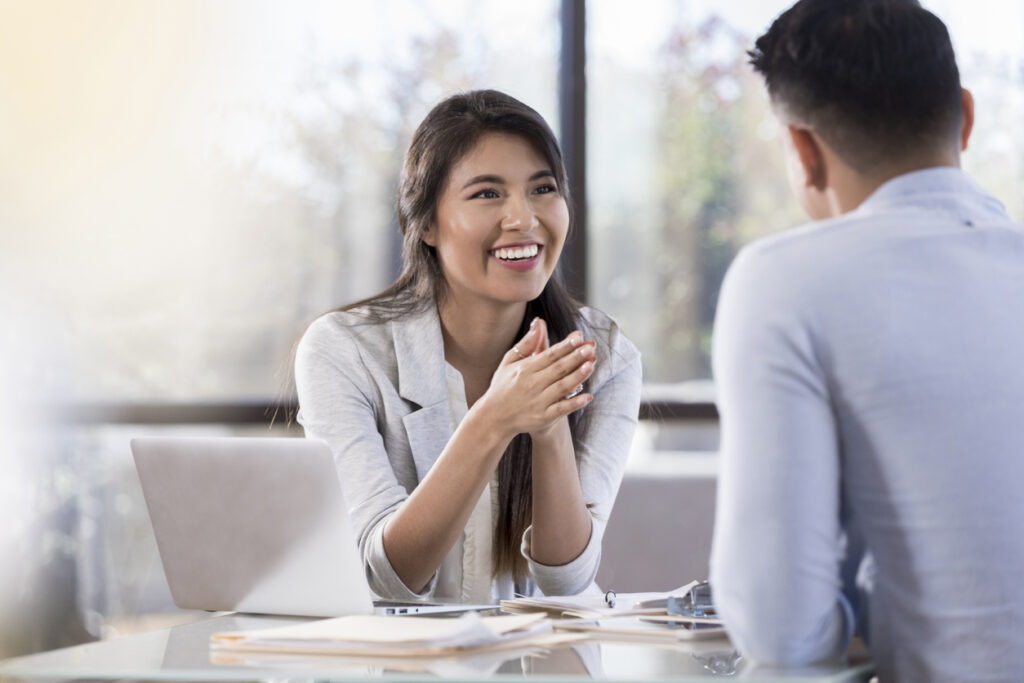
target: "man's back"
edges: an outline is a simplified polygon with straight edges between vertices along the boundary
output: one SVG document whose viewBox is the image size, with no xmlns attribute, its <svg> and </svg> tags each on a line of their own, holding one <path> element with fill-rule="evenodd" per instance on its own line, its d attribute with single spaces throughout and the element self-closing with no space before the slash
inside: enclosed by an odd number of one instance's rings
<svg viewBox="0 0 1024 683">
<path fill-rule="evenodd" d="M 759 243 L 739 257 L 724 287 L 716 326 L 715 359 L 723 424 L 723 466 L 712 580 L 726 589 L 717 597 L 727 617 L 743 601 L 760 600 L 760 613 L 733 619 L 734 634 L 747 651 L 769 660 L 807 660 L 806 654 L 837 642 L 821 626 L 836 614 L 836 566 L 842 559 L 839 530 L 862 542 L 875 561 L 862 567 L 862 580 L 872 583 L 870 599 L 854 605 L 884 680 L 1002 680 L 1009 671 L 1024 677 L 1024 497 L 1016 490 L 1024 477 L 1024 231 L 956 168 L 917 171 L 888 181 L 852 214 Z M 763 545 L 766 562 L 754 580 L 736 558 L 749 555 Z M 811 590 L 764 599 L 748 594 L 788 584 Z M 781 539 L 791 563 L 772 562 Z M 773 621 L 781 634 L 772 637 L 755 631 Z M 751 525 L 754 509 L 777 512 Z M 803 577 L 787 576 L 796 567 Z"/>
</svg>

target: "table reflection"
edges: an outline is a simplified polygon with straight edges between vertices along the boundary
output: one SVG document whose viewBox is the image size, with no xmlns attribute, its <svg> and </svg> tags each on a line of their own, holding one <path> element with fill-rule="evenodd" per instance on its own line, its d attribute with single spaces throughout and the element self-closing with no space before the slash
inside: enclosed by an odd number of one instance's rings
<svg viewBox="0 0 1024 683">
<path fill-rule="evenodd" d="M 715 677 L 778 678 L 779 673 L 759 670 L 742 659 L 726 638 L 656 644 L 578 641 L 548 650 L 530 649 L 486 652 L 456 657 L 413 657 L 367 658 L 333 655 L 310 656 L 210 650 L 210 636 L 216 632 L 276 628 L 305 620 L 263 616 L 225 615 L 160 631 L 131 636 L 0 662 L 0 678 L 47 679 L 71 678 L 110 679 L 242 680 L 295 678 L 333 679 L 398 678 L 406 680 L 445 678 L 469 680 L 488 678 L 500 679 L 531 677 L 540 680 L 603 680 L 631 682 L 664 680 L 691 681 Z M 870 666 L 853 667 L 840 663 L 813 671 L 789 672 L 785 676 L 831 682 L 865 680 Z"/>
</svg>

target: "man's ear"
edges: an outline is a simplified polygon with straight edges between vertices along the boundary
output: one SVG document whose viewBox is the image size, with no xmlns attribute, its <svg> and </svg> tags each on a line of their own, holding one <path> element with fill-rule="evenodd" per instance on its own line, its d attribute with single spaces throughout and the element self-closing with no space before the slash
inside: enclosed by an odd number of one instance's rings
<svg viewBox="0 0 1024 683">
<path fill-rule="evenodd" d="M 961 151 L 965 151 L 968 145 L 968 141 L 973 128 L 974 118 L 974 100 L 972 94 L 965 88 L 961 88 L 962 108 L 962 120 L 960 136 Z"/>
<path fill-rule="evenodd" d="M 437 230 L 435 222 L 431 222 L 428 227 L 423 233 L 422 237 L 422 241 L 429 246 L 436 247 L 436 238 Z"/>
<path fill-rule="evenodd" d="M 786 129 L 797 158 L 803 171 L 803 187 L 812 188 L 819 191 L 824 191 L 827 186 L 827 171 L 819 141 L 809 130 L 788 125 Z"/>
</svg>

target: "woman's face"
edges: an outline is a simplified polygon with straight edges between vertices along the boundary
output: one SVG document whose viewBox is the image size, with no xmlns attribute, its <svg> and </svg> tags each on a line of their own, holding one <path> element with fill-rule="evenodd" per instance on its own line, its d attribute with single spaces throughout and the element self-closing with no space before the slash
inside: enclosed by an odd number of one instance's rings
<svg viewBox="0 0 1024 683">
<path fill-rule="evenodd" d="M 527 141 L 520 137 L 504 133 L 488 133 L 453 167 L 438 202 L 436 218 L 424 236 L 424 241 L 436 249 L 449 294 L 458 302 L 468 302 L 474 298 L 505 304 L 525 302 L 538 297 L 553 272 L 565 241 L 569 223 L 568 207 L 549 164 Z"/>
</svg>

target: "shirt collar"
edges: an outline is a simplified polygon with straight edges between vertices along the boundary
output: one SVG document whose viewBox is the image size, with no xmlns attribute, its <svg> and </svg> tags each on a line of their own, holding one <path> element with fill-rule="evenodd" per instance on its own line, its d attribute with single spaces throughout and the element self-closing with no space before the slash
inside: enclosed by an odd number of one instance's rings
<svg viewBox="0 0 1024 683">
<path fill-rule="evenodd" d="M 937 167 L 907 173 L 888 180 L 875 190 L 853 213 L 857 215 L 866 215 L 895 208 L 913 207 L 955 214 L 959 220 L 972 227 L 980 223 L 1001 222 L 1010 220 L 1003 204 L 983 190 L 978 184 L 959 168 L 949 167 Z"/>
</svg>

